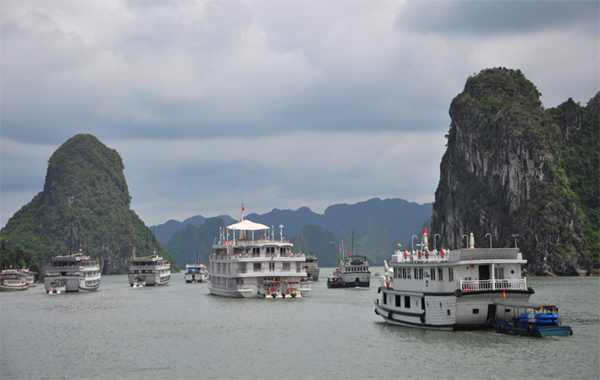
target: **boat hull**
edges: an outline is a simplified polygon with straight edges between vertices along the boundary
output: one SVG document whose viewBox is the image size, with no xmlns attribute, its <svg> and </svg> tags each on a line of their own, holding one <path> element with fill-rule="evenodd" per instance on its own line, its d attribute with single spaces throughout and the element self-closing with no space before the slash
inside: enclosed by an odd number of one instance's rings
<svg viewBox="0 0 600 380">
<path fill-rule="evenodd" d="M 330 281 L 330 279 L 328 279 L 327 286 L 329 288 L 352 288 L 361 287 L 366 288 L 370 287 L 370 281 L 362 281 L 346 282 L 342 280 L 336 281 Z"/>
<path fill-rule="evenodd" d="M 186 283 L 202 283 L 207 282 L 207 275 L 202 273 L 186 273 L 185 275 L 185 279 Z"/>
<path fill-rule="evenodd" d="M 154 274 L 141 275 L 139 274 L 128 274 L 128 278 L 130 286 L 134 286 L 140 283 L 136 280 L 136 276 L 142 279 L 145 286 L 152 286 L 156 285 L 158 286 L 167 285 L 170 281 L 170 275 L 165 276 L 161 276 Z"/>
<path fill-rule="evenodd" d="M 495 332 L 509 335 L 526 336 L 538 337 L 561 336 L 571 336 L 573 333 L 570 326 L 551 325 L 551 326 L 546 325 L 542 326 L 519 323 L 515 324 L 510 322 L 506 322 L 498 320 L 494 320 L 492 323 L 492 327 Z"/>
<path fill-rule="evenodd" d="M 25 284 L 25 285 L 14 286 L 8 285 L 0 285 L 0 291 L 11 291 L 26 290 L 29 288 L 29 284 Z"/>
<path fill-rule="evenodd" d="M 318 281 L 320 270 L 319 268 L 312 268 L 308 267 L 307 270 L 307 276 L 309 280 L 314 281 Z"/>
<path fill-rule="evenodd" d="M 397 291 L 385 287 L 378 288 L 379 297 L 375 301 L 375 313 L 383 318 L 386 323 L 393 325 L 407 326 L 425 329 L 442 330 L 476 330 L 489 328 L 489 321 L 488 309 L 490 304 L 501 299 L 501 292 L 497 291 L 462 293 L 431 294 L 423 293 Z M 511 293 L 511 298 L 524 302 L 528 301 L 531 293 L 527 291 L 515 292 Z"/>
<path fill-rule="evenodd" d="M 78 292 L 80 288 L 79 285 L 79 276 L 53 276 L 51 277 L 44 277 L 44 284 L 46 292 L 50 292 L 50 288 L 52 287 L 52 282 L 57 281 L 65 284 L 65 292 Z"/>
</svg>

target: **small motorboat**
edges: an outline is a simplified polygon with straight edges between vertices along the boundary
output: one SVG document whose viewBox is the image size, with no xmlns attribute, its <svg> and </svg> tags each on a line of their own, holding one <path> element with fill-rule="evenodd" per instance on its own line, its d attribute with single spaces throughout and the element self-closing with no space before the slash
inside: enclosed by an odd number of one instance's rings
<svg viewBox="0 0 600 380">
<path fill-rule="evenodd" d="M 573 333 L 571 326 L 562 325 L 558 313 L 558 307 L 554 305 L 542 304 L 534 304 L 527 302 L 496 302 L 489 306 L 494 310 L 494 318 L 490 318 L 488 324 L 498 333 L 514 335 L 540 337 L 557 336 L 571 336 Z"/>
</svg>

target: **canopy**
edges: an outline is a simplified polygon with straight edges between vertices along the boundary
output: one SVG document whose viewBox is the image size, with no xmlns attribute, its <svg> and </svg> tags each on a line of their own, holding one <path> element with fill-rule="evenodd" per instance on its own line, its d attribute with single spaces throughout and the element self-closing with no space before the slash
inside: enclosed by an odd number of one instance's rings
<svg viewBox="0 0 600 380">
<path fill-rule="evenodd" d="M 240 222 L 227 227 L 228 230 L 247 230 L 251 231 L 258 230 L 266 230 L 270 228 L 260 223 L 255 223 L 248 220 L 244 220 Z"/>
</svg>

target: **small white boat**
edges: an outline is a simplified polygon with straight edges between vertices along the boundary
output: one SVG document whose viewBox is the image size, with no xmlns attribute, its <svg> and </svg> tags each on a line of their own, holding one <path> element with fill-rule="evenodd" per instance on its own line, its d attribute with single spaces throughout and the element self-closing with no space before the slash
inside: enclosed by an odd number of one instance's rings
<svg viewBox="0 0 600 380">
<path fill-rule="evenodd" d="M 51 279 L 49 283 L 48 284 L 47 293 L 50 294 L 59 294 L 66 293 L 67 291 L 67 286 L 66 281 L 59 279 Z"/>
<path fill-rule="evenodd" d="M 205 265 L 201 263 L 197 263 L 195 264 L 186 264 L 185 279 L 186 283 L 203 283 L 207 281 L 208 277 L 208 273 L 207 269 Z"/>
<path fill-rule="evenodd" d="M 138 275 L 139 276 L 135 276 L 131 285 L 134 288 L 140 288 L 146 286 L 146 282 L 145 281 L 142 277 Z"/>
</svg>

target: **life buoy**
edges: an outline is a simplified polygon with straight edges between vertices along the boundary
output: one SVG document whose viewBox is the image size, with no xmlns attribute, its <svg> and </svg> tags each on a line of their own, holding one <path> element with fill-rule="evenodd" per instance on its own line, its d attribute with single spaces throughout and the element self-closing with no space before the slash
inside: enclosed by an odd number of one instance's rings
<svg viewBox="0 0 600 380">
<path fill-rule="evenodd" d="M 408 258 L 407 257 L 407 252 L 405 249 L 404 255 L 404 259 Z"/>
<path fill-rule="evenodd" d="M 419 250 L 418 253 L 418 258 L 421 258 L 421 250 Z"/>
<path fill-rule="evenodd" d="M 429 250 L 426 250 L 425 254 L 426 258 L 429 258 Z"/>
<path fill-rule="evenodd" d="M 441 258 L 444 258 L 445 253 L 444 249 L 442 249 L 441 254 Z"/>
<path fill-rule="evenodd" d="M 270 291 L 268 289 L 266 292 L 267 295 L 270 295 Z"/>
</svg>

